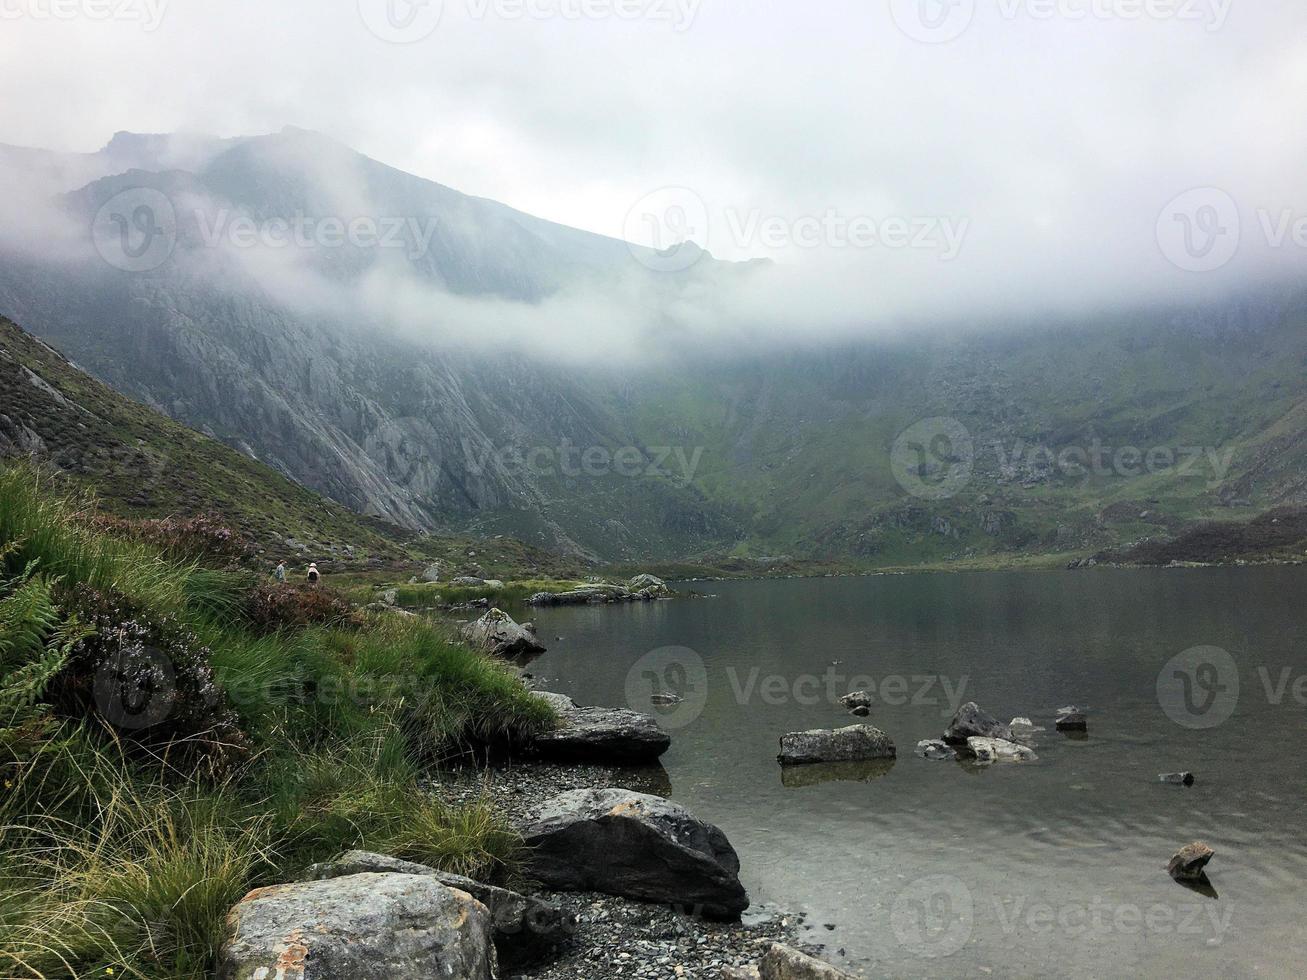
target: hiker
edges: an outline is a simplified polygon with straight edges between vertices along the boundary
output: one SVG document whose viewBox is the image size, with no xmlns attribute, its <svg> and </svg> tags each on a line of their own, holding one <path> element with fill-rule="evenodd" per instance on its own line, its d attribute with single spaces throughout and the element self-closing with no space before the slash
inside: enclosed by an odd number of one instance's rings
<svg viewBox="0 0 1307 980">
<path fill-rule="evenodd" d="M 315 562 L 310 564 L 307 573 L 307 578 L 309 585 L 316 586 L 320 580 L 320 574 Z"/>
<path fill-rule="evenodd" d="M 277 565 L 273 574 L 276 581 L 280 584 L 285 584 L 287 580 L 287 569 L 285 560 L 280 560 Z"/>
</svg>

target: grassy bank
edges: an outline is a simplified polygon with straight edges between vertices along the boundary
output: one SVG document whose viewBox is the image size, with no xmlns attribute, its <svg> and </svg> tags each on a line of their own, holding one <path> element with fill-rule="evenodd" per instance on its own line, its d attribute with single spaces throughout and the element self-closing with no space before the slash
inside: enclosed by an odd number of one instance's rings
<svg viewBox="0 0 1307 980">
<path fill-rule="evenodd" d="M 489 878 L 510 876 L 520 843 L 485 804 L 453 809 L 424 793 L 418 782 L 423 768 L 489 739 L 519 736 L 552 723 L 551 715 L 503 667 L 459 645 L 428 623 L 395 614 L 362 614 L 324 592 L 274 589 L 245 573 L 213 571 L 182 545 L 165 550 L 93 527 L 83 502 L 62 498 L 26 467 L 0 471 L 0 977 L 134 977 L 167 980 L 208 975 L 227 909 L 251 887 L 290 879 L 308 864 L 359 845 Z"/>
</svg>

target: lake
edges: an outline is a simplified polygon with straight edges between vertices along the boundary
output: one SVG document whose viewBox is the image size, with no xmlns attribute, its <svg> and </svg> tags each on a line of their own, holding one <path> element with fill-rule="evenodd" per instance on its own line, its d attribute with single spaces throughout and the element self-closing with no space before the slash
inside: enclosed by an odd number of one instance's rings
<svg viewBox="0 0 1307 980">
<path fill-rule="evenodd" d="M 824 945 L 836 965 L 869 975 L 945 977 L 1302 976 L 1307 954 L 1307 781 L 1298 743 L 1307 728 L 1307 568 L 1270 568 L 932 574 L 841 579 L 681 584 L 713 598 L 630 605 L 535 610 L 534 617 L 550 651 L 530 667 L 542 687 L 568 694 L 583 704 L 623 705 L 658 714 L 674 740 L 664 760 L 676 800 L 725 831 L 743 860 L 742 876 L 755 904 L 806 913 L 807 939 Z M 832 701 L 853 685 L 870 687 L 876 699 L 868 722 L 891 734 L 899 750 L 893 765 L 782 771 L 775 757 L 784 732 L 862 723 Z M 941 735 L 958 701 L 973 700 L 1004 722 L 1021 715 L 1048 729 L 1033 740 L 1039 761 L 989 766 L 918 758 L 916 742 Z M 1208 895 L 1173 883 L 1164 868 L 1177 848 L 1196 839 L 1215 847 Z M 1055 732 L 1055 709 L 1071 703 L 1090 707 L 1088 738 Z M 678 691 L 686 700 L 673 707 L 652 707 L 653 689 Z M 1159 773 L 1194 771 L 1193 788 L 1161 784 Z"/>
</svg>

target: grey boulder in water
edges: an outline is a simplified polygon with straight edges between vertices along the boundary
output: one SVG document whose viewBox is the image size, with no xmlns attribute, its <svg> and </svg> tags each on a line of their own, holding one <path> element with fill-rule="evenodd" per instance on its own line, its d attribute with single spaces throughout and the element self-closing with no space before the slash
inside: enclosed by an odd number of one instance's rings
<svg viewBox="0 0 1307 980">
<path fill-rule="evenodd" d="M 841 762 L 857 762 L 896 758 L 896 748 L 892 739 L 883 731 L 868 725 L 857 725 L 836 730 L 818 730 L 790 733 L 781 738 L 779 760 L 784 765 L 802 765 Z"/>
</svg>

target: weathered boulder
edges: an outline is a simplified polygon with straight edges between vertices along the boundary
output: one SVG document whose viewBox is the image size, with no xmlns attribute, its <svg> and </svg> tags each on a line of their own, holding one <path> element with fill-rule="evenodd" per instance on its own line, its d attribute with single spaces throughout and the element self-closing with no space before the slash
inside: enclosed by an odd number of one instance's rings
<svg viewBox="0 0 1307 980">
<path fill-rule="evenodd" d="M 1082 732 L 1087 731 L 1087 710 L 1079 707 L 1071 706 L 1059 708 L 1056 722 L 1056 730 L 1066 732 Z"/>
<path fill-rule="evenodd" d="M 545 959 L 559 944 L 575 932 L 577 919 L 556 906 L 504 889 L 484 884 L 462 876 L 440 871 L 424 865 L 374 853 L 356 850 L 347 852 L 335 860 L 311 866 L 305 874 L 306 880 L 328 880 L 363 873 L 399 874 L 429 876 L 447 886 L 467 893 L 487 907 L 491 916 L 494 940 L 501 967 L 511 968 Z"/>
<path fill-rule="evenodd" d="M 819 730 L 791 733 L 781 737 L 781 749 L 778 759 L 784 765 L 800 765 L 839 762 L 854 762 L 896 758 L 896 748 L 891 738 L 885 733 L 869 725 L 857 725 L 837 730 Z"/>
<path fill-rule="evenodd" d="M 548 702 L 560 716 L 557 729 L 536 735 L 532 745 L 540 755 L 553 759 L 622 765 L 653 765 L 671 746 L 670 736 L 660 728 L 654 717 L 625 709 L 578 706 L 572 699 L 560 694 L 536 692 L 536 696 Z"/>
<path fill-rule="evenodd" d="M 1164 783 L 1189 787 L 1195 785 L 1195 777 L 1193 773 L 1189 772 L 1182 772 L 1178 773 L 1169 773 L 1160 775 L 1159 780 Z"/>
<path fill-rule="evenodd" d="M 865 691 L 856 691 L 842 697 L 840 701 L 843 706 L 851 710 L 862 707 L 870 709 L 873 703 L 873 696 L 869 693 Z"/>
<path fill-rule="evenodd" d="M 759 965 L 760 980 L 853 980 L 852 975 L 794 949 L 774 942 L 764 955 Z"/>
<path fill-rule="evenodd" d="M 522 830 L 530 854 L 525 872 L 549 887 L 569 891 L 597 891 L 638 900 L 671 904 L 691 908 L 710 918 L 734 919 L 749 906 L 749 898 L 739 879 L 740 862 L 735 851 L 719 828 L 701 821 L 674 802 L 621 789 L 572 791 L 545 804 L 537 818 Z"/>
<path fill-rule="evenodd" d="M 1173 878 L 1180 881 L 1201 881 L 1204 877 L 1206 867 L 1214 855 L 1214 850 L 1205 843 L 1195 842 L 1183 847 L 1172 857 L 1167 869 Z"/>
<path fill-rule="evenodd" d="M 393 607 L 397 605 L 398 599 L 398 590 L 393 588 L 383 591 L 379 596 L 379 601 L 386 606 Z"/>
<path fill-rule="evenodd" d="M 301 980 L 429 980 L 433 977 L 457 977 L 472 980 L 491 980 L 497 970 L 490 913 L 484 905 L 465 892 L 449 888 L 431 877 L 401 874 L 359 874 L 326 881 L 272 886 L 251 891 L 228 914 L 226 939 L 218 956 L 217 980 L 263 980 L 274 977 Z"/>
<path fill-rule="evenodd" d="M 960 707 L 943 735 L 943 742 L 957 746 L 965 745 L 970 737 L 993 738 L 1012 741 L 1013 736 L 1010 727 L 1000 723 L 992 716 L 985 712 L 975 702 L 968 702 Z"/>
<path fill-rule="evenodd" d="M 952 760 L 957 759 L 957 752 L 945 742 L 937 740 L 924 740 L 919 742 L 916 748 L 916 754 L 926 759 L 935 761 Z"/>
<path fill-rule="evenodd" d="M 627 586 L 628 590 L 648 598 L 670 598 L 674 593 L 663 580 L 655 576 L 647 574 L 642 574 L 634 577 L 628 581 Z"/>
<path fill-rule="evenodd" d="M 509 615 L 498 609 L 491 609 L 478 620 L 463 627 L 462 634 L 465 640 L 474 647 L 496 656 L 510 659 L 543 653 L 546 649 L 532 633 L 515 622 Z"/>
<path fill-rule="evenodd" d="M 424 571 L 422 577 L 424 582 L 435 583 L 440 582 L 443 569 L 438 562 L 427 567 Z"/>
<path fill-rule="evenodd" d="M 991 763 L 997 761 L 1036 761 L 1038 757 L 1030 748 L 1015 742 L 1001 739 L 972 737 L 967 740 L 967 747 L 979 763 Z"/>
</svg>

